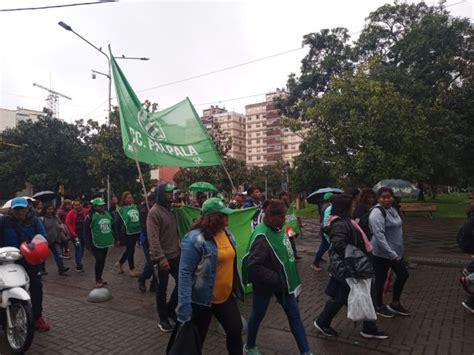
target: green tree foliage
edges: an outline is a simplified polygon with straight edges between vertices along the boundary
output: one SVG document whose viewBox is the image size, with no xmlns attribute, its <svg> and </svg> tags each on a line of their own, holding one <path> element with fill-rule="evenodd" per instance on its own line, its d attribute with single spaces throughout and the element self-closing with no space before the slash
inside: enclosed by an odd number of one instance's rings
<svg viewBox="0 0 474 355">
<path fill-rule="evenodd" d="M 309 52 L 302 62 L 301 75 L 290 74 L 287 84 L 289 96 L 278 101 L 279 108 L 290 119 L 309 125 L 310 131 L 302 147 L 302 155 L 296 162 L 296 170 L 302 172 L 308 163 L 315 160 L 320 168 L 330 166 L 329 177 L 334 176 L 340 184 L 372 185 L 381 178 L 403 178 L 428 182 L 432 185 L 467 183 L 473 176 L 472 157 L 474 152 L 472 131 L 473 123 L 473 30 L 468 19 L 452 17 L 442 5 L 429 6 L 424 3 L 410 4 L 397 2 L 379 8 L 368 16 L 365 27 L 356 43 L 350 45 L 347 30 L 339 28 L 306 35 L 303 43 L 309 46 Z M 318 181 L 320 169 L 309 169 L 315 176 L 300 180 Z"/>
<path fill-rule="evenodd" d="M 42 116 L 37 122 L 25 121 L 19 122 L 16 128 L 8 129 L 1 133 L 1 140 L 10 143 L 1 147 L 0 154 L 0 179 L 2 183 L 0 189 L 1 198 L 9 198 L 25 187 L 26 182 L 33 184 L 35 191 L 48 190 L 57 191 L 58 185 L 65 185 L 67 193 L 78 194 L 88 189 L 88 185 L 91 181 L 87 171 L 85 160 L 88 154 L 88 148 L 84 142 L 80 140 L 80 132 L 77 127 L 57 119 Z"/>
</svg>

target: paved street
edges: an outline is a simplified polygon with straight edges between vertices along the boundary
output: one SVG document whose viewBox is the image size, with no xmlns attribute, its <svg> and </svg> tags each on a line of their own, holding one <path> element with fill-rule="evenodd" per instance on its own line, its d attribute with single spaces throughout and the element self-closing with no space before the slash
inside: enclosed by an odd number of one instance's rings
<svg viewBox="0 0 474 355">
<path fill-rule="evenodd" d="M 327 279 L 325 271 L 315 275 L 309 266 L 317 246 L 317 237 L 312 231 L 318 229 L 314 220 L 305 220 L 306 231 L 298 246 L 303 259 L 299 264 L 303 285 L 300 308 L 312 350 L 318 354 L 474 354 L 474 315 L 469 314 L 459 305 L 465 296 L 458 282 L 459 267 L 428 265 L 418 261 L 416 269 L 410 270 L 411 274 L 402 300 L 405 306 L 413 311 L 413 316 L 406 318 L 384 319 L 379 321 L 380 328 L 389 333 L 390 339 L 383 341 L 367 341 L 359 337 L 360 325 L 354 325 L 342 310 L 332 325 L 341 335 L 336 339 L 326 340 L 318 334 L 311 323 L 321 309 L 326 297 L 323 292 Z M 118 258 L 121 250 L 115 249 L 109 254 L 105 278 L 110 283 L 114 297 L 112 301 L 102 304 L 91 304 L 84 301 L 93 283 L 93 260 L 90 254 L 86 254 L 86 272 L 82 274 L 70 273 L 66 278 L 56 275 L 54 263 L 51 259 L 46 267 L 51 274 L 45 277 L 45 316 L 53 328 L 50 332 L 36 335 L 30 354 L 164 354 L 169 336 L 158 331 L 154 299 L 152 293 L 142 294 L 138 291 L 136 280 L 124 275 L 118 275 L 113 269 L 113 265 Z M 446 250 L 441 248 L 449 246 L 449 258 L 458 262 L 468 259 L 450 246 L 454 242 L 458 221 L 422 220 L 413 218 L 406 223 L 407 237 L 407 253 L 414 257 L 443 258 Z M 278 304 L 272 304 L 262 325 L 257 344 L 265 354 L 297 354 L 296 345 L 292 337 L 284 314 Z M 204 354 L 225 354 L 225 338 L 217 332 L 217 323 L 213 322 L 204 347 Z M 248 318 L 251 300 L 249 297 L 241 307 L 243 315 Z M 138 249 L 136 254 L 141 266 L 143 261 L 142 249 Z M 68 259 L 67 264 L 72 267 L 73 261 Z M 426 243 L 423 242 L 424 232 L 427 236 Z M 4 345 L 0 350 L 5 355 Z M 443 229 L 440 225 L 451 226 Z M 415 227 L 421 223 L 423 228 Z M 3 335 L 0 344 L 4 343 Z"/>
</svg>

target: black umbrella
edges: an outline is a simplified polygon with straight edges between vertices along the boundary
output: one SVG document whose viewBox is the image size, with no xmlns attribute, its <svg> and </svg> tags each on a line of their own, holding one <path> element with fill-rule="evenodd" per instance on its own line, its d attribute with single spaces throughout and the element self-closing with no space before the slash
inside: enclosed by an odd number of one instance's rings
<svg viewBox="0 0 474 355">
<path fill-rule="evenodd" d="M 53 199 L 57 198 L 57 194 L 55 192 L 49 191 L 42 191 L 33 195 L 33 198 L 39 200 L 43 202 L 55 200 Z"/>
<path fill-rule="evenodd" d="M 343 193 L 343 190 L 336 188 L 328 187 L 326 188 L 322 188 L 310 194 L 306 199 L 308 203 L 313 204 L 318 204 L 323 198 L 324 194 L 329 193 L 327 192 L 337 194 Z"/>
</svg>

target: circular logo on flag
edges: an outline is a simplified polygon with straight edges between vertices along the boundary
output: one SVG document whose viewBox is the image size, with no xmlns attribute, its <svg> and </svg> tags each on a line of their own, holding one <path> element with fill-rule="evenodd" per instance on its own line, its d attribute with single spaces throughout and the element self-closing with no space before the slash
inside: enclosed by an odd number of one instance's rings
<svg viewBox="0 0 474 355">
<path fill-rule="evenodd" d="M 287 237 L 291 238 L 296 236 L 296 234 L 291 226 L 287 226 L 285 230 L 285 233 Z"/>
<path fill-rule="evenodd" d="M 143 107 L 137 114 L 137 118 L 140 126 L 147 134 L 151 139 L 158 141 L 166 141 L 167 139 L 164 131 L 160 123 L 155 120 Z"/>
</svg>

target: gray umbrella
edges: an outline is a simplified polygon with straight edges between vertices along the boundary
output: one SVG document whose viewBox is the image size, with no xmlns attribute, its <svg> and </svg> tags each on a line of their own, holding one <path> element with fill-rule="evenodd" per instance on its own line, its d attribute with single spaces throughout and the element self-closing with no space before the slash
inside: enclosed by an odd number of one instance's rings
<svg viewBox="0 0 474 355">
<path fill-rule="evenodd" d="M 400 197 L 413 196 L 417 196 L 420 190 L 413 184 L 411 182 L 399 179 L 387 179 L 379 182 L 373 187 L 373 191 L 378 191 L 382 187 L 391 187 L 394 192 L 395 196 Z"/>
</svg>

